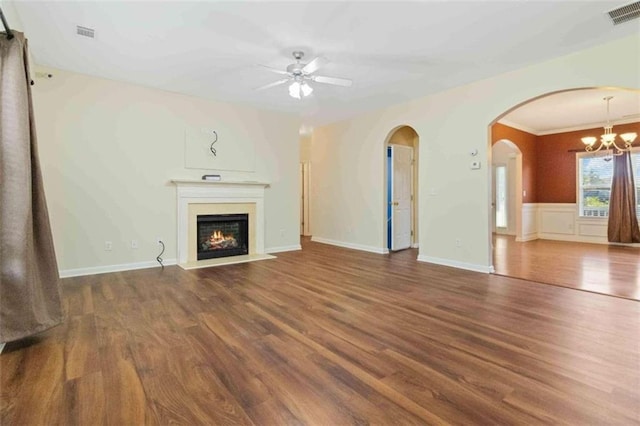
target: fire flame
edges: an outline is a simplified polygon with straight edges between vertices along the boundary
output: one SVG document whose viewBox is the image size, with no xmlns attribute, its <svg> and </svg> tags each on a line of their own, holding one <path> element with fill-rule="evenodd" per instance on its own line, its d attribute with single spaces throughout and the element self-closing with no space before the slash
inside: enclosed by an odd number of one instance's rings
<svg viewBox="0 0 640 426">
<path fill-rule="evenodd" d="M 230 240 L 234 239 L 233 235 L 223 235 L 222 231 L 218 230 L 212 233 L 210 237 L 211 242 L 218 243 L 216 242 L 221 242 L 226 240 Z"/>
</svg>

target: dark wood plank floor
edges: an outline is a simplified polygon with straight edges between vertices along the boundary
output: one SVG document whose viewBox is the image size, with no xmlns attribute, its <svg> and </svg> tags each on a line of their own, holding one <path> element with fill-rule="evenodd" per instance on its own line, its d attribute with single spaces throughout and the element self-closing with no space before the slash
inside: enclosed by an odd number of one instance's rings
<svg viewBox="0 0 640 426">
<path fill-rule="evenodd" d="M 34 339 L 8 344 L 0 357 L 1 391 L 0 422 L 4 425 L 252 424 L 263 425 L 306 424 L 525 424 L 554 423 L 583 425 L 640 423 L 640 304 L 634 301 L 415 262 L 415 250 L 382 256 L 306 242 L 302 252 L 282 253 L 274 260 L 189 271 L 174 267 L 64 279 L 67 322 Z"/>
<path fill-rule="evenodd" d="M 497 274 L 604 294 L 612 296 L 640 300 L 640 247 L 543 240 L 537 240 L 526 242 L 516 242 L 513 236 L 494 234 L 494 266 Z"/>
</svg>

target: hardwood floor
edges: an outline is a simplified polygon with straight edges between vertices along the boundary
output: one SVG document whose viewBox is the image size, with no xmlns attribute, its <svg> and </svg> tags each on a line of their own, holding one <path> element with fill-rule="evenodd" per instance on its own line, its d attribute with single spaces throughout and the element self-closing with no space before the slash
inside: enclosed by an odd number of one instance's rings
<svg viewBox="0 0 640 426">
<path fill-rule="evenodd" d="M 268 425 L 301 424 L 525 424 L 554 423 L 584 425 L 640 424 L 640 306 L 639 302 L 416 262 L 414 250 L 387 255 L 365 253 L 304 241 L 303 251 L 278 254 L 275 260 L 188 271 L 173 267 L 64 279 L 67 323 L 35 338 L 8 345 L 0 356 L 1 386 L 0 422 L 4 425 L 73 424 L 89 425 L 186 424 L 245 424 Z"/>
<path fill-rule="evenodd" d="M 543 240 L 537 240 L 526 242 L 516 242 L 513 236 L 494 234 L 494 266 L 497 274 L 604 294 L 636 300 L 640 300 L 640 247 L 636 247 Z"/>
</svg>

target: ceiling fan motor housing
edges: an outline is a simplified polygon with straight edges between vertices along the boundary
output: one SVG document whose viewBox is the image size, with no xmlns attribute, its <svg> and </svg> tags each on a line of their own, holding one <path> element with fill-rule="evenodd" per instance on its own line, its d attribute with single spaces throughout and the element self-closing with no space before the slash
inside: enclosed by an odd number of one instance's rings
<svg viewBox="0 0 640 426">
<path fill-rule="evenodd" d="M 302 72 L 303 67 L 307 64 L 299 63 L 300 62 L 292 64 L 291 64 L 287 67 L 287 71 L 295 76 L 303 75 L 303 70 Z"/>
<path fill-rule="evenodd" d="M 293 51 L 292 54 L 296 61 L 296 63 L 288 65 L 286 70 L 295 77 L 301 76 L 304 74 L 303 69 L 306 64 L 300 62 L 304 56 L 304 52 L 300 51 Z"/>
</svg>

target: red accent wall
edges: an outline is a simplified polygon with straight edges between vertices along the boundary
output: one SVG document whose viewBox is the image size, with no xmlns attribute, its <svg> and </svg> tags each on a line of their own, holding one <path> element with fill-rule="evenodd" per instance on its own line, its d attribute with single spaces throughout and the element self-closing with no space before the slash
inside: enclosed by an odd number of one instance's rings
<svg viewBox="0 0 640 426">
<path fill-rule="evenodd" d="M 537 136 L 496 122 L 491 129 L 492 141 L 492 145 L 501 140 L 506 139 L 516 144 L 522 153 L 522 169 L 523 179 L 522 186 L 526 194 L 523 198 L 523 203 L 534 203 L 538 202 L 537 191 L 537 166 L 538 162 L 537 143 Z"/>
<path fill-rule="evenodd" d="M 537 138 L 537 170 L 536 174 L 537 202 L 542 203 L 576 203 L 576 150 L 584 150 L 584 145 L 580 139 L 585 136 L 594 136 L 599 138 L 603 131 L 602 126 L 598 128 L 539 136 Z M 618 134 L 629 132 L 636 132 L 640 134 L 640 123 L 614 125 L 613 131 Z M 640 147 L 640 143 L 637 139 L 633 145 Z"/>
</svg>

